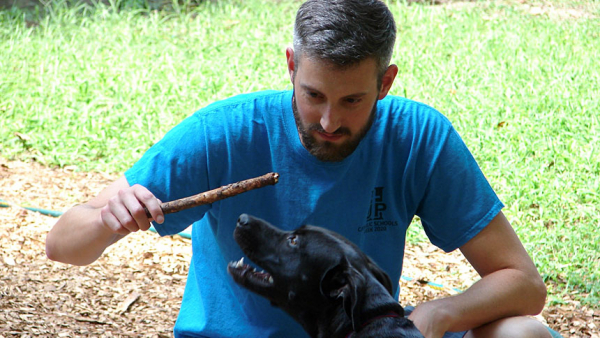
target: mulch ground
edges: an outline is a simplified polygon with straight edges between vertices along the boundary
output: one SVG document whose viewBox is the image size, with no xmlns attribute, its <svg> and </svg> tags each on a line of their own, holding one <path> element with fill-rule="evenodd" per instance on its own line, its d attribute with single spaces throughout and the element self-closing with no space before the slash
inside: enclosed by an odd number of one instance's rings
<svg viewBox="0 0 600 338">
<path fill-rule="evenodd" d="M 45 236 L 57 219 L 20 208 L 17 205 L 61 211 L 88 199 L 117 177 L 109 174 L 75 172 L 69 168 L 59 169 L 49 168 L 36 164 L 0 159 L 0 199 L 14 203 L 12 207 L 0 209 L 0 337 L 73 337 L 172 337 L 172 328 L 176 319 L 186 279 L 191 253 L 191 241 L 179 236 L 161 237 L 151 232 L 138 232 L 110 247 L 101 258 L 89 266 L 80 267 L 49 261 L 45 255 Z M 459 253 L 446 254 L 430 245 L 424 243 L 419 245 L 407 245 L 404 272 L 412 281 L 401 281 L 401 303 L 414 304 L 428 300 L 455 294 L 455 289 L 464 289 L 477 280 L 477 275 Z M 566 298 L 561 306 L 549 306 L 536 318 L 558 331 L 565 337 L 587 337 L 600 338 L 600 308 L 592 309 L 581 306 L 575 301 Z M 444 286 L 433 287 L 425 282 L 435 282 Z"/>
</svg>

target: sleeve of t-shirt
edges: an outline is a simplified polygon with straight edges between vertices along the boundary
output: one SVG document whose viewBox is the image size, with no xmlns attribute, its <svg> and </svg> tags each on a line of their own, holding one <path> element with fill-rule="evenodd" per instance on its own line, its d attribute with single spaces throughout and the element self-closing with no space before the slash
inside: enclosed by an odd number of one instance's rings
<svg viewBox="0 0 600 338">
<path fill-rule="evenodd" d="M 161 201 L 166 202 L 197 194 L 208 190 L 205 130 L 206 126 L 201 120 L 200 114 L 194 114 L 184 120 L 172 129 L 157 143 L 150 148 L 130 169 L 125 172 L 125 177 L 130 185 L 139 184 L 146 187 Z M 153 225 L 160 235 L 171 235 L 182 231 L 190 225 L 204 216 L 210 205 L 204 205 L 175 213 L 165 215 L 165 223 Z"/>
<path fill-rule="evenodd" d="M 482 172 L 471 153 L 457 132 L 446 118 L 442 117 L 436 122 L 435 131 L 427 136 L 423 144 L 427 147 L 425 159 L 426 165 L 427 181 L 424 192 L 416 213 L 420 218 L 425 231 L 431 242 L 446 252 L 452 251 L 463 245 L 479 233 L 500 211 L 504 206 L 497 196 Z"/>
</svg>

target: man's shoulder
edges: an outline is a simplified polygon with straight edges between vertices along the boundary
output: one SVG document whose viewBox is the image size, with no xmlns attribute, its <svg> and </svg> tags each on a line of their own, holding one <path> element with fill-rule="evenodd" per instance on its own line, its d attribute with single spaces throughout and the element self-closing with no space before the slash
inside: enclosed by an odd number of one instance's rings
<svg viewBox="0 0 600 338">
<path fill-rule="evenodd" d="M 399 110 L 403 112 L 403 113 L 421 115 L 425 115 L 429 114 L 434 115 L 442 115 L 439 111 L 433 107 L 423 102 L 399 96 L 392 95 L 388 95 L 380 101 L 381 106 L 393 110 Z"/>
<path fill-rule="evenodd" d="M 198 112 L 205 112 L 224 109 L 229 110 L 235 110 L 236 108 L 243 109 L 247 109 L 248 105 L 259 108 L 280 103 L 282 98 L 290 93 L 290 91 L 280 90 L 265 90 L 261 91 L 238 94 L 215 102 L 199 110 Z"/>
<path fill-rule="evenodd" d="M 267 101 L 279 98 L 283 95 L 290 92 L 289 90 L 262 90 L 264 91 L 259 91 L 239 94 L 235 95 L 223 100 L 222 102 L 238 102 L 259 101 Z"/>
<path fill-rule="evenodd" d="M 432 128 L 437 129 L 441 127 L 446 129 L 451 127 L 451 123 L 449 119 L 435 108 L 423 102 L 399 96 L 388 95 L 380 101 L 379 108 L 386 119 L 394 125 L 402 127 L 402 129 L 407 128 L 422 132 Z"/>
</svg>

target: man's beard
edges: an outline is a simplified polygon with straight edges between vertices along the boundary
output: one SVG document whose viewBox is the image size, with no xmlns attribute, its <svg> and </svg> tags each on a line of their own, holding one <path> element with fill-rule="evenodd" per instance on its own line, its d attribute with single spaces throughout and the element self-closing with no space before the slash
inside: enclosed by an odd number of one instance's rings
<svg viewBox="0 0 600 338">
<path fill-rule="evenodd" d="M 337 135 L 346 135 L 351 137 L 348 140 L 338 145 L 328 141 L 319 141 L 309 132 L 314 131 L 325 133 L 321 125 L 317 123 L 315 124 L 304 125 L 300 118 L 297 106 L 294 92 L 292 103 L 292 110 L 302 143 L 307 150 L 320 161 L 333 162 L 341 161 L 352 154 L 367 133 L 374 122 L 377 108 L 377 101 L 375 101 L 368 120 L 366 124 L 356 135 L 352 135 L 351 131 L 345 127 L 341 127 L 332 134 Z"/>
</svg>

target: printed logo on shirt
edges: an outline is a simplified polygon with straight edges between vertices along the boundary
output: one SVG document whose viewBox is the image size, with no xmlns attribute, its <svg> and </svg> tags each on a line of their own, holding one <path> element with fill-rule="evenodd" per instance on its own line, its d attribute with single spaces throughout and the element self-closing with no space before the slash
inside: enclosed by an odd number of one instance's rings
<svg viewBox="0 0 600 338">
<path fill-rule="evenodd" d="M 369 210 L 366 221 L 365 225 L 358 228 L 358 231 L 365 233 L 372 232 L 387 231 L 389 226 L 398 226 L 398 221 L 390 221 L 385 219 L 385 213 L 387 206 L 384 200 L 384 196 L 383 191 L 384 187 L 375 187 L 372 192 Z"/>
</svg>

